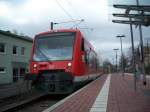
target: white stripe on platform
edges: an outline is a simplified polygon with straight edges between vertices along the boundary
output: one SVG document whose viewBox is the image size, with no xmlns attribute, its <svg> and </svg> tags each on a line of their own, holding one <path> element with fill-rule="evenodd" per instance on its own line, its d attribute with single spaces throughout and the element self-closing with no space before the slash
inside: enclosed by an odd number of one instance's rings
<svg viewBox="0 0 150 112">
<path fill-rule="evenodd" d="M 91 112 L 106 112 L 107 108 L 108 95 L 109 91 L 109 87 L 110 83 L 111 75 L 109 74 L 106 81 L 105 82 L 102 88 L 95 101 L 90 111 Z"/>
</svg>

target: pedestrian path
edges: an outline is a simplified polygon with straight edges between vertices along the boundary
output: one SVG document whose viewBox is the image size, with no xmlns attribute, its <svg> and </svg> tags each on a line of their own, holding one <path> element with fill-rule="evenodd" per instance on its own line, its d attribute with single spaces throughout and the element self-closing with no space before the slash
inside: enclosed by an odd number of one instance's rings
<svg viewBox="0 0 150 112">
<path fill-rule="evenodd" d="M 124 79 L 121 75 L 117 74 L 112 74 L 110 86 L 109 95 L 108 101 L 107 112 L 150 112 L 150 96 L 145 94 L 144 91 L 146 90 L 150 92 L 150 80 L 147 80 L 147 83 L 149 83 L 145 86 L 142 85 L 142 81 L 138 81 L 137 84 L 137 89 L 135 92 L 134 87 L 134 80 L 133 76 L 129 75 L 125 75 Z"/>
<path fill-rule="evenodd" d="M 106 75 L 103 75 L 99 78 L 91 83 L 80 90 L 69 96 L 63 100 L 43 111 L 46 112 L 150 112 L 150 81 L 148 78 L 147 81 L 147 85 L 145 86 L 142 85 L 142 80 L 138 80 L 137 83 L 137 88 L 135 92 L 134 87 L 134 79 L 132 75 L 125 74 L 123 78 L 121 74 L 108 74 L 110 75 L 104 74 Z"/>
</svg>

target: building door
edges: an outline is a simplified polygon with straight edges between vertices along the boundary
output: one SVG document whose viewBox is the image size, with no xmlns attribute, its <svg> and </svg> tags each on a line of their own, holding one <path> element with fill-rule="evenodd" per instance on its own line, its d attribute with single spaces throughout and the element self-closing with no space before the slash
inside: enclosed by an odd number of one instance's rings
<svg viewBox="0 0 150 112">
<path fill-rule="evenodd" d="M 17 82 L 18 81 L 19 73 L 18 72 L 18 68 L 13 68 L 13 82 Z"/>
<path fill-rule="evenodd" d="M 25 77 L 26 69 L 24 68 L 20 68 L 20 78 L 24 78 Z"/>
</svg>

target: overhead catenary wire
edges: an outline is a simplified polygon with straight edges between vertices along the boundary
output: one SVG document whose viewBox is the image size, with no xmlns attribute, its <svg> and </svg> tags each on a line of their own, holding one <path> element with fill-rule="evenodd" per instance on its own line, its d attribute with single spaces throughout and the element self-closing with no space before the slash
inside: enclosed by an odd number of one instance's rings
<svg viewBox="0 0 150 112">
<path fill-rule="evenodd" d="M 67 3 L 75 14 L 79 17 L 77 18 L 83 19 L 81 17 L 73 7 L 73 6 L 69 0 L 66 0 Z M 84 21 L 79 21 L 81 22 L 77 23 L 70 28 L 72 28 L 76 27 L 82 22 Z"/>
<path fill-rule="evenodd" d="M 75 19 L 74 20 L 71 14 L 57 1 L 59 0 L 55 0 L 55 1 L 57 4 L 65 13 L 72 21 L 71 21 L 72 23 L 74 21 L 75 22 L 79 21 Z M 77 26 L 78 25 L 82 22 L 83 22 L 83 19 L 81 19 L 79 23 L 79 24 L 76 24 L 72 26 Z M 67 22 L 60 22 L 63 23 L 68 23 L 70 21 Z"/>
<path fill-rule="evenodd" d="M 59 0 L 54 0 L 57 4 L 64 12 L 71 20 L 74 20 L 72 16 L 70 14 L 58 1 Z"/>
<path fill-rule="evenodd" d="M 81 19 L 81 17 L 75 9 L 75 7 L 74 9 L 72 3 L 68 0 L 66 0 L 66 1 L 74 13 Z"/>
<path fill-rule="evenodd" d="M 81 21 L 79 22 L 72 27 L 72 28 L 76 27 L 84 21 Z"/>
<path fill-rule="evenodd" d="M 72 10 L 78 17 L 78 18 L 82 19 L 82 18 L 79 14 L 75 9 L 70 0 L 66 0 L 66 1 Z M 85 20 L 83 23 L 85 28 L 87 29 L 88 33 L 90 33 L 89 31 L 90 27 L 89 29 L 87 25 L 85 22 Z M 79 24 L 76 24 L 77 27 L 80 23 L 77 23 Z M 73 28 L 75 26 L 74 24 Z M 80 28 L 80 27 L 79 26 L 79 28 Z"/>
<path fill-rule="evenodd" d="M 58 0 L 54 0 L 57 4 L 63 11 L 72 21 L 76 19 L 73 19 L 72 15 L 66 10 Z M 70 7 L 78 17 L 82 20 L 81 17 L 73 7 L 73 6 L 69 0 L 66 0 L 66 1 Z M 83 22 L 85 27 L 88 29 L 86 30 L 88 34 L 89 33 L 90 34 L 88 26 L 84 23 L 86 22 Z M 77 23 L 74 25 L 73 24 L 73 28 L 75 26 L 77 26 L 82 22 L 79 22 L 79 24 Z M 80 28 L 80 27 L 79 26 L 79 28 Z M 85 34 L 86 34 L 86 33 L 85 32 Z"/>
</svg>

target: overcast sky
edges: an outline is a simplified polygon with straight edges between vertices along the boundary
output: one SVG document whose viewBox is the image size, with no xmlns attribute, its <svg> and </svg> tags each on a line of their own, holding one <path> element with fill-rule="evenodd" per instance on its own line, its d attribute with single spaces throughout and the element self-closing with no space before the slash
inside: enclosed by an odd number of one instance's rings
<svg viewBox="0 0 150 112">
<path fill-rule="evenodd" d="M 113 18 L 111 14 L 117 11 L 113 9 L 112 4 L 116 3 L 121 4 L 136 4 L 136 0 L 0 0 L 0 29 L 3 30 L 9 30 L 11 31 L 15 29 L 16 30 L 20 33 L 22 33 L 29 36 L 33 38 L 35 34 L 41 32 L 49 30 L 50 24 L 51 21 L 56 22 L 63 22 L 73 20 L 83 19 L 86 20 L 77 26 L 81 29 L 81 30 L 86 38 L 92 43 L 95 48 L 101 55 L 103 59 L 104 59 L 108 58 L 111 62 L 113 57 L 115 57 L 115 52 L 111 49 L 116 48 L 120 48 L 120 43 L 119 39 L 116 38 L 116 35 L 126 34 L 126 38 L 123 41 L 123 48 L 124 52 L 127 52 L 127 49 L 131 46 L 130 37 L 130 32 L 129 25 L 127 25 L 115 24 L 111 22 Z M 55 26 L 55 29 L 64 28 L 69 28 L 73 27 L 76 23 L 68 23 L 64 24 L 60 24 Z M 139 44 L 139 35 L 138 28 L 137 30 L 134 26 L 134 34 L 135 44 Z M 150 33 L 149 27 L 143 27 L 143 37 L 146 38 L 150 38 L 149 31 Z M 141 5 L 150 5 L 150 0 L 139 0 Z M 86 29 L 89 28 L 88 30 Z"/>
</svg>

